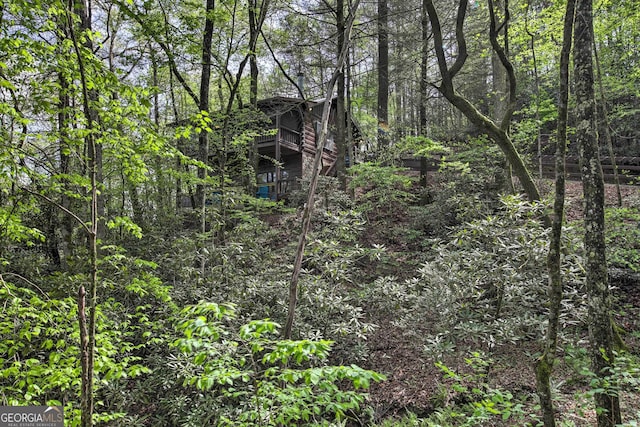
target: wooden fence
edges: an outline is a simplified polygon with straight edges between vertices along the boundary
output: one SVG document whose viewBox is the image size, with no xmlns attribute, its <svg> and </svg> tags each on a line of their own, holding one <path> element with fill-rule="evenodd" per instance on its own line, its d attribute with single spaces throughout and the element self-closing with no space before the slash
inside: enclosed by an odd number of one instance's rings
<svg viewBox="0 0 640 427">
<path fill-rule="evenodd" d="M 640 185 L 640 157 L 615 157 L 620 183 L 625 184 Z M 579 161 L 578 156 L 566 156 L 566 167 L 567 179 L 574 180 L 578 180 L 581 178 L 580 174 Z M 541 155 L 543 177 L 553 179 L 555 172 L 555 157 L 551 155 Z M 610 157 L 602 157 L 601 161 L 605 183 L 614 183 L 614 175 L 612 163 Z M 420 171 L 420 159 L 409 157 L 402 159 L 402 166 L 416 171 Z M 427 159 L 427 170 L 430 172 L 439 170 L 439 159 Z M 531 171 L 534 176 L 538 176 L 538 166 L 537 162 L 531 167 Z"/>
<path fill-rule="evenodd" d="M 615 161 L 618 171 L 618 176 L 621 184 L 640 184 L 640 157 L 616 157 Z M 566 161 L 566 167 L 567 179 L 574 180 L 579 180 L 581 176 L 578 156 L 567 156 Z M 549 178 L 553 178 L 555 171 L 555 157 L 551 155 L 545 155 L 541 157 L 542 163 L 543 175 Z M 613 165 L 610 157 L 602 157 L 601 161 L 605 183 L 614 183 L 614 176 Z"/>
</svg>

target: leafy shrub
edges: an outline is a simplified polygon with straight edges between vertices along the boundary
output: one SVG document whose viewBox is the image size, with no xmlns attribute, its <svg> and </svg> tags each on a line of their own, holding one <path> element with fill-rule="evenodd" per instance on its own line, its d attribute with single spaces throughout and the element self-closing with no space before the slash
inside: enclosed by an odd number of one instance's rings
<svg viewBox="0 0 640 427">
<path fill-rule="evenodd" d="M 351 177 L 350 188 L 363 192 L 357 198 L 359 207 L 367 216 L 377 218 L 387 218 L 391 216 L 414 199 L 414 195 L 409 191 L 414 180 L 409 176 L 402 174 L 403 168 L 388 166 L 382 166 L 372 163 L 360 163 L 350 168 Z"/>
<path fill-rule="evenodd" d="M 67 420 L 70 425 L 79 425 L 79 392 L 80 386 L 79 337 L 77 301 L 71 297 L 56 299 L 0 280 L 0 303 L 5 311 L 0 319 L 0 400 L 10 405 L 64 405 Z M 123 313 L 116 302 L 111 299 L 100 304 L 97 309 L 98 324 L 95 366 L 97 402 L 97 421 L 108 421 L 124 417 L 128 400 L 121 401 L 122 406 L 109 405 L 102 400 L 109 387 L 117 387 L 123 393 L 128 381 L 150 371 L 141 364 L 142 358 L 137 354 L 145 347 L 144 340 L 134 340 L 138 333 L 149 341 L 151 334 L 144 307 L 136 314 Z M 118 317 L 112 314 L 119 311 Z"/>
<path fill-rule="evenodd" d="M 348 194 L 340 190 L 339 182 L 337 178 L 322 175 L 318 177 L 318 182 L 316 192 L 316 207 L 321 207 L 325 209 L 351 209 L 354 205 L 353 201 Z M 300 188 L 293 190 L 288 197 L 288 203 L 294 207 L 301 207 L 307 203 L 310 183 L 309 179 L 302 179 L 300 182 Z"/>
<path fill-rule="evenodd" d="M 630 270 L 634 272 L 640 272 L 640 213 L 638 209 L 630 208 L 607 208 L 605 211 L 605 220 L 607 225 L 606 234 L 607 259 L 611 266 Z"/>
<path fill-rule="evenodd" d="M 441 158 L 441 165 L 431 189 L 426 189 L 427 193 L 421 197 L 423 208 L 414 212 L 414 222 L 430 235 L 443 238 L 451 227 L 476 220 L 493 213 L 496 209 L 500 209 L 499 194 L 507 189 L 505 178 L 505 162 L 503 154 L 484 137 L 479 137 L 460 142 L 454 143 L 449 155 Z"/>
<path fill-rule="evenodd" d="M 579 407 L 579 411 L 591 410 L 594 393 L 604 393 L 620 397 L 623 403 L 626 394 L 635 395 L 640 387 L 640 359 L 637 354 L 629 353 L 625 351 L 615 352 L 615 359 L 612 366 L 605 376 L 597 375 L 592 371 L 589 351 L 583 347 L 566 346 L 564 361 L 574 371 L 571 380 L 583 386 L 576 393 L 575 397 L 577 402 L 585 402 L 585 408 Z M 630 413 L 631 418 L 627 417 L 622 426 L 637 426 L 640 421 L 640 413 Z"/>
<path fill-rule="evenodd" d="M 480 352 L 472 352 L 464 359 L 465 365 L 462 369 L 458 370 L 453 369 L 441 362 L 435 362 L 442 375 L 442 382 L 438 391 L 433 398 L 435 409 L 430 415 L 420 418 L 411 412 L 399 420 L 387 420 L 375 425 L 381 427 L 434 427 L 457 426 L 473 427 L 483 425 L 530 425 L 528 415 L 525 411 L 526 403 L 526 398 L 521 398 L 504 389 L 491 387 L 487 383 L 487 373 L 493 361 Z"/>
<path fill-rule="evenodd" d="M 380 381 L 384 379 L 382 375 L 354 366 L 328 366 L 323 363 L 330 351 L 331 342 L 324 340 L 278 340 L 278 324 L 268 320 L 252 321 L 240 328 L 238 332 L 232 332 L 225 325 L 225 321 L 234 316 L 233 306 L 204 303 L 183 309 L 181 317 L 186 318 L 175 326 L 184 336 L 172 343 L 185 357 L 181 372 L 184 377 L 184 385 L 221 396 L 225 406 L 210 408 L 207 425 L 213 422 L 217 425 L 314 425 L 343 420 L 361 409 L 367 398 L 362 390 L 368 389 L 371 381 Z M 344 388 L 345 381 L 351 388 Z"/>
<path fill-rule="evenodd" d="M 395 314 L 395 322 L 398 326 L 421 325 L 408 330 L 425 343 L 425 351 L 437 357 L 450 351 L 474 348 L 488 348 L 505 343 L 541 338 L 544 334 L 547 312 L 545 308 L 547 283 L 546 263 L 548 230 L 543 228 L 538 219 L 546 207 L 542 204 L 531 204 L 516 196 L 502 197 L 502 208 L 494 215 L 462 225 L 451 236 L 449 241 L 432 241 L 434 256 L 420 268 L 416 277 L 400 283 L 392 278 L 377 281 L 365 291 L 367 299 L 375 305 L 376 309 Z M 580 324 L 579 319 L 585 308 L 578 292 L 582 277 L 580 253 L 576 238 L 567 231 L 564 244 L 569 248 L 563 262 L 563 267 L 566 280 L 565 307 L 560 320 L 565 333 Z"/>
<path fill-rule="evenodd" d="M 471 369 L 470 373 L 459 373 L 440 362 L 435 363 L 443 374 L 445 382 L 441 387 L 441 396 L 444 400 L 440 406 L 430 418 L 437 422 L 459 426 L 471 426 L 483 425 L 498 416 L 503 422 L 508 420 L 511 425 L 518 419 L 517 425 L 523 425 L 524 414 L 524 404 L 514 397 L 511 392 L 488 386 L 487 381 L 487 374 L 492 362 L 479 352 L 473 352 L 469 357 L 465 358 L 466 365 Z"/>
</svg>

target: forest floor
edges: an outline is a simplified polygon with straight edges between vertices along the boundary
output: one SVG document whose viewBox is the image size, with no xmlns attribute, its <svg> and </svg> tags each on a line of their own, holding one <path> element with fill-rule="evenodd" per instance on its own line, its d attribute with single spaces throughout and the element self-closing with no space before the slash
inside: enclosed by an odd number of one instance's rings
<svg viewBox="0 0 640 427">
<path fill-rule="evenodd" d="M 427 416 L 449 399 L 456 399 L 455 394 L 447 386 L 441 371 L 435 365 L 435 361 L 424 353 L 421 345 L 417 343 L 399 327 L 394 326 L 393 319 L 387 319 L 380 323 L 375 335 L 370 341 L 371 357 L 369 362 L 370 368 L 387 375 L 387 380 L 373 386 L 370 395 L 377 419 L 385 419 L 411 412 L 419 416 Z M 532 342 L 497 346 L 489 353 L 492 361 L 488 377 L 491 386 L 509 391 L 514 396 L 524 402 L 525 414 L 536 412 L 535 407 L 537 401 L 534 365 L 536 356 L 541 350 L 538 342 Z M 553 374 L 557 392 L 556 402 L 559 419 L 569 423 L 562 425 L 595 426 L 595 411 L 590 399 L 584 394 L 587 390 L 583 381 L 577 381 L 575 369 L 566 363 L 564 349 L 559 349 L 559 364 Z M 640 282 L 628 283 L 622 281 L 613 289 L 617 324 L 627 331 L 640 331 Z M 582 216 L 582 184 L 578 181 L 569 181 L 566 190 L 566 217 L 569 222 L 580 220 Z M 640 406 L 640 392 L 631 394 L 624 394 L 621 399 L 623 413 L 632 418 Z M 640 199 L 640 186 L 621 186 L 623 205 L 629 202 L 637 204 Z M 458 354 L 456 359 L 445 360 L 445 364 L 456 372 L 466 370 L 464 359 L 469 354 Z M 607 184 L 605 189 L 606 205 L 617 206 L 616 186 Z M 636 354 L 640 353 L 640 342 L 636 334 L 623 337 L 631 352 Z M 496 419 L 496 426 L 520 425 L 511 419 L 505 422 Z M 586 348 L 586 338 L 579 343 Z M 551 191 L 551 184 L 547 183 L 546 191 Z"/>
</svg>

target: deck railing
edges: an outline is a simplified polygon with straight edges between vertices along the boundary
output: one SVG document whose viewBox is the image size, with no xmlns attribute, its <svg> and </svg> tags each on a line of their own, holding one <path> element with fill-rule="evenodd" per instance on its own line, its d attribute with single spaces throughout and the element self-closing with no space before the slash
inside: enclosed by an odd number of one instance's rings
<svg viewBox="0 0 640 427">
<path fill-rule="evenodd" d="M 294 146 L 299 146 L 301 142 L 301 133 L 291 129 L 285 127 L 281 127 L 279 131 L 280 139 L 280 143 L 284 143 L 288 145 Z M 257 144 L 259 145 L 272 142 L 275 142 L 276 138 L 278 134 L 272 135 L 266 135 L 257 137 L 256 140 Z"/>
</svg>

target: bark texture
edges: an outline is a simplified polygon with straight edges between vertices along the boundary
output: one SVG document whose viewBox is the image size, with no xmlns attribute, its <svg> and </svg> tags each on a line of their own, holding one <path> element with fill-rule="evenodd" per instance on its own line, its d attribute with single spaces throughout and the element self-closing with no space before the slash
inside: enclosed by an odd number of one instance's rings
<svg viewBox="0 0 640 427">
<path fill-rule="evenodd" d="M 556 151 L 555 156 L 555 195 L 553 211 L 552 225 L 547 262 L 547 266 L 549 277 L 549 317 L 544 351 L 541 357 L 536 362 L 536 374 L 537 390 L 543 414 L 544 427 L 555 427 L 555 413 L 552 398 L 550 380 L 556 358 L 556 354 L 560 314 L 563 296 L 563 279 L 561 273 L 561 248 L 562 227 L 564 220 L 565 186 L 565 163 L 567 144 L 567 130 L 569 79 L 569 65 L 575 9 L 575 0 L 568 0 L 566 8 L 564 23 L 563 42 L 560 60 L 560 79 Z"/>
<path fill-rule="evenodd" d="M 79 308 L 79 314 L 81 369 L 82 373 L 80 398 L 81 402 L 81 427 L 89 427 L 93 425 L 94 400 L 94 373 L 96 330 L 97 286 L 98 282 L 98 241 L 103 236 L 104 200 L 98 190 L 98 185 L 102 185 L 102 145 L 97 142 L 95 133 L 98 129 L 98 111 L 93 107 L 98 96 L 97 91 L 89 86 L 87 71 L 82 51 L 79 44 L 80 38 L 75 30 L 74 14 L 81 19 L 79 30 L 85 33 L 91 32 L 91 0 L 83 0 L 75 2 L 70 0 L 67 11 L 67 22 L 69 33 L 76 55 L 82 94 L 83 115 L 86 121 L 87 134 L 85 138 L 85 144 L 87 148 L 87 170 L 90 181 L 90 226 L 86 228 L 88 236 L 89 270 L 89 288 L 87 293 L 82 285 L 78 293 Z M 93 51 L 92 38 L 87 36 L 82 47 L 89 52 Z M 87 304 L 85 298 L 87 294 L 89 299 Z"/>
<path fill-rule="evenodd" d="M 343 48 L 337 60 L 336 67 L 328 84 L 326 94 L 323 110 L 321 129 L 317 139 L 316 152 L 312 169 L 312 173 L 307 201 L 303 212 L 302 227 L 298 242 L 292 275 L 289 285 L 289 298 L 287 319 L 283 332 L 283 339 L 291 339 L 298 297 L 298 284 L 302 266 L 306 244 L 306 238 L 311 226 L 311 216 L 313 209 L 315 198 L 315 194 L 319 177 L 323 150 L 327 139 L 329 115 L 330 111 L 332 97 L 337 80 L 347 56 L 350 42 L 351 32 L 356 12 L 361 0 L 355 0 L 351 6 L 346 20 L 344 32 L 344 43 Z"/>
<path fill-rule="evenodd" d="M 592 60 L 593 28 L 592 0 L 577 0 L 574 33 L 574 53 L 576 108 L 576 139 L 578 144 L 585 205 L 584 216 L 585 231 L 584 242 L 586 254 L 586 286 L 589 303 L 589 332 L 591 343 L 591 360 L 593 372 L 600 378 L 605 377 L 614 360 L 613 350 L 614 346 L 611 317 L 611 307 L 605 251 L 604 190 L 603 174 L 598 153 L 598 140 L 596 128 L 596 119 L 593 62 Z M 596 393 L 594 397 L 596 406 L 599 410 L 597 419 L 599 427 L 612 427 L 621 422 L 619 402 L 618 397 L 603 393 Z"/>
<path fill-rule="evenodd" d="M 337 150 L 336 169 L 338 179 L 341 190 L 345 191 L 347 181 L 345 160 L 347 151 L 346 130 L 347 123 L 344 119 L 346 110 L 345 99 L 346 84 L 345 77 L 345 69 L 343 65 L 338 75 L 337 82 L 337 96 L 336 101 L 337 105 L 336 112 L 336 146 Z M 337 0 L 336 7 L 336 18 L 338 42 L 338 47 L 337 56 L 339 57 L 343 50 L 345 42 L 344 35 L 345 18 L 344 15 L 344 0 Z"/>
<path fill-rule="evenodd" d="M 199 112 L 209 113 L 209 96 L 212 64 L 211 57 L 213 30 L 213 19 L 212 14 L 215 8 L 215 0 L 206 0 L 206 12 L 205 23 L 202 46 L 202 66 L 200 82 Z M 198 160 L 208 165 L 209 149 L 209 134 L 205 129 L 199 132 L 198 141 Z M 205 197 L 204 182 L 207 176 L 207 169 L 201 166 L 198 170 L 198 177 L 200 181 L 196 188 L 196 199 L 197 207 L 204 207 Z"/>
<path fill-rule="evenodd" d="M 378 15 L 377 19 L 378 33 L 378 93 L 377 106 L 379 146 L 386 146 L 389 144 L 388 135 L 389 126 L 388 119 L 389 76 L 389 50 L 388 27 L 388 4 L 387 0 L 378 0 Z"/>
<path fill-rule="evenodd" d="M 516 94 L 516 82 L 514 70 L 503 49 L 497 42 L 498 29 L 506 24 L 497 24 L 494 15 L 491 22 L 490 36 L 493 49 L 505 68 L 509 81 L 509 102 L 503 115 L 498 122 L 481 113 L 472 103 L 455 89 L 453 79 L 463 67 L 467 57 L 467 47 L 463 29 L 468 4 L 467 0 L 459 0 L 456 22 L 456 36 L 458 55 L 453 64 L 449 66 L 446 59 L 441 26 L 437 11 L 432 0 L 424 0 L 432 29 L 435 50 L 442 81 L 438 89 L 449 102 L 454 106 L 473 124 L 489 136 L 499 147 L 504 153 L 509 164 L 513 169 L 514 174 L 518 177 L 523 188 L 530 201 L 540 200 L 540 193 L 529 171 L 509 136 L 507 132 L 515 106 Z M 490 9 L 493 10 L 493 3 L 490 1 Z"/>
<path fill-rule="evenodd" d="M 427 112 L 427 103 L 429 86 L 427 76 L 429 61 L 429 44 L 430 34 L 429 19 L 427 11 L 427 1 L 423 0 L 421 10 L 421 49 L 420 72 L 420 85 L 419 83 L 420 96 L 418 132 L 420 136 L 427 136 L 428 123 Z M 420 157 L 420 183 L 424 188 L 427 184 L 427 160 L 425 156 Z"/>
</svg>

